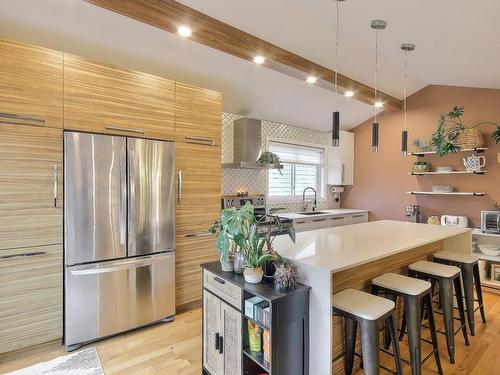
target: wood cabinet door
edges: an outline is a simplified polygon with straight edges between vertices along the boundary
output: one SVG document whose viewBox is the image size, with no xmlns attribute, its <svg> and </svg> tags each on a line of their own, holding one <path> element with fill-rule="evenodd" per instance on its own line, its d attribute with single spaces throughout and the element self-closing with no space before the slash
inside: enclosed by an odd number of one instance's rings
<svg viewBox="0 0 500 375">
<path fill-rule="evenodd" d="M 0 40 L 0 121 L 12 123 L 62 128 L 63 118 L 63 56 L 61 52 L 4 40 Z"/>
<path fill-rule="evenodd" d="M 127 70 L 95 62 L 76 56 L 64 54 L 64 128 L 69 129 L 111 134 L 128 135 L 164 140 L 174 140 L 174 110 L 175 82 L 149 74 Z"/>
<path fill-rule="evenodd" d="M 214 235 L 207 235 L 207 230 L 220 215 L 221 203 L 221 148 L 176 142 L 175 158 L 177 180 L 176 185 L 177 196 L 176 201 L 176 305 L 182 311 L 183 307 L 201 300 L 201 285 L 202 275 L 200 264 L 213 261 L 218 259 Z"/>
<path fill-rule="evenodd" d="M 224 302 L 221 302 L 221 329 L 223 336 L 223 343 L 222 341 L 223 349 L 224 375 L 242 375 L 242 370 L 241 366 L 242 362 L 242 318 L 239 312 Z"/>
<path fill-rule="evenodd" d="M 62 304 L 63 300 L 63 260 L 62 245 L 52 245 L 17 249 L 4 250 L 0 251 L 0 353 L 3 353 L 62 338 L 63 312 Z"/>
<path fill-rule="evenodd" d="M 184 142 L 202 144 L 221 147 L 221 125 L 222 97 L 219 92 L 179 83 L 176 83 L 175 122 L 175 139 L 179 142 Z"/>
<path fill-rule="evenodd" d="M 223 355 L 219 352 L 220 337 L 222 336 L 221 325 L 221 301 L 215 296 L 209 292 L 205 291 L 203 293 L 203 367 L 209 371 L 211 375 L 223 375 Z"/>
<path fill-rule="evenodd" d="M 17 248 L 42 245 L 58 244 L 62 243 L 63 221 L 63 201 L 62 197 L 63 187 L 63 150 L 62 129 L 40 128 L 31 126 L 0 123 L 0 254 L 2 249 Z"/>
</svg>

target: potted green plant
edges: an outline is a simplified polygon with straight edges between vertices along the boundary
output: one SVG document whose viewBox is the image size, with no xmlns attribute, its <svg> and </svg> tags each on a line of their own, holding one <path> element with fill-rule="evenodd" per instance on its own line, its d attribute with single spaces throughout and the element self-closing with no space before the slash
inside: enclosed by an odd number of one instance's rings
<svg viewBox="0 0 500 375">
<path fill-rule="evenodd" d="M 437 129 L 431 137 L 431 144 L 438 155 L 443 156 L 450 153 L 455 153 L 461 150 L 462 147 L 467 148 L 473 148 L 481 145 L 476 144 L 482 142 L 482 135 L 474 128 L 486 124 L 493 125 L 497 128 L 490 134 L 497 144 L 500 143 L 500 125 L 492 122 L 480 122 L 471 126 L 467 125 L 461 120 L 464 113 L 464 107 L 455 106 L 450 112 L 441 114 Z"/>
<path fill-rule="evenodd" d="M 211 232 L 216 234 L 216 245 L 220 258 L 222 269 L 228 271 L 233 271 L 234 265 L 231 268 L 234 252 L 238 245 L 243 252 L 245 246 L 247 246 L 245 239 L 249 237 L 251 228 L 255 222 L 255 218 L 253 214 L 253 206 L 249 205 L 246 205 L 239 210 L 233 207 L 231 208 L 222 210 L 220 220 L 216 221 L 210 229 Z"/>
</svg>

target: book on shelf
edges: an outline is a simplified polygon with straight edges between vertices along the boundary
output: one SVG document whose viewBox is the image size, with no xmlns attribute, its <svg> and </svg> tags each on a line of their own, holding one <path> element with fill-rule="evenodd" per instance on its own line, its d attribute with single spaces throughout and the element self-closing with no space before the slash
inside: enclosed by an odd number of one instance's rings
<svg viewBox="0 0 500 375">
<path fill-rule="evenodd" d="M 264 329 L 262 337 L 263 355 L 265 361 L 269 363 L 270 361 L 270 334 L 268 330 Z"/>
<path fill-rule="evenodd" d="M 245 315 L 251 319 L 255 319 L 255 305 L 263 301 L 263 299 L 259 297 L 255 296 L 245 300 Z"/>
</svg>

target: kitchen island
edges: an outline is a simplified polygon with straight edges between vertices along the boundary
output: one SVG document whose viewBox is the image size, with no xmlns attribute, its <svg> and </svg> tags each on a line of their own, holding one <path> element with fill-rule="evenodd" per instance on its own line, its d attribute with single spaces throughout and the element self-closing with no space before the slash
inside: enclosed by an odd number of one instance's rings
<svg viewBox="0 0 500 375">
<path fill-rule="evenodd" d="M 273 243 L 275 249 L 297 267 L 299 281 L 312 287 L 310 303 L 310 374 L 321 375 L 339 374 L 343 373 L 342 343 L 343 331 L 341 318 L 332 318 L 332 295 L 347 288 L 369 291 L 372 278 L 388 272 L 406 274 L 408 265 L 418 260 L 429 259 L 436 252 L 442 250 L 470 253 L 472 242 L 471 229 L 409 223 L 396 221 L 383 220 L 298 233 L 295 244 L 287 236 L 278 236 Z"/>
</svg>

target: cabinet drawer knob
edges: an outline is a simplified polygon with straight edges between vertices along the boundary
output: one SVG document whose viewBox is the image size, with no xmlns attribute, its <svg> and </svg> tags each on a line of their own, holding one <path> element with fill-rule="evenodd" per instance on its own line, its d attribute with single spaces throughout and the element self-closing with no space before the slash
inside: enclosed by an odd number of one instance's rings
<svg viewBox="0 0 500 375">
<path fill-rule="evenodd" d="M 216 276 L 215 278 L 214 276 L 214 281 L 215 281 L 221 284 L 225 284 L 225 280 L 222 279 Z"/>
</svg>

